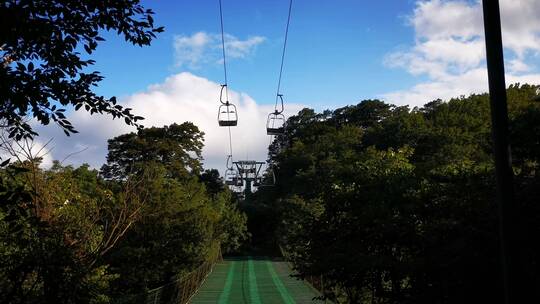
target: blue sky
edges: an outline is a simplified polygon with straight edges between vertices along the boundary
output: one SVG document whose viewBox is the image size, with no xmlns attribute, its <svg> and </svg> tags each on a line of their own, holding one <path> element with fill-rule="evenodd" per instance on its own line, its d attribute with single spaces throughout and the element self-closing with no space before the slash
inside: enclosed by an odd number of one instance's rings
<svg viewBox="0 0 540 304">
<path fill-rule="evenodd" d="M 383 63 L 386 55 L 396 49 L 411 44 L 415 31 L 407 25 L 406 16 L 414 7 L 414 1 L 361 1 L 353 0 L 331 1 L 309 1 L 295 0 L 293 8 L 283 81 L 283 90 L 288 100 L 318 108 L 333 107 L 353 103 L 365 98 L 374 98 L 388 91 L 407 88 L 416 82 L 404 71 L 385 67 Z M 154 41 L 151 47 L 140 48 L 130 46 L 114 34 L 106 35 L 107 42 L 100 46 L 95 55 L 96 67 L 107 79 L 100 84 L 98 91 L 103 94 L 123 96 L 146 89 L 148 85 L 161 82 L 169 75 L 186 70 L 216 82 L 223 82 L 223 68 L 218 64 L 206 64 L 193 68 L 175 66 L 173 43 L 176 35 L 191 35 L 196 32 L 219 33 L 219 14 L 217 0 L 184 1 L 146 1 L 142 3 L 154 10 L 156 23 L 165 26 L 165 32 Z M 257 36 L 265 37 L 265 41 L 259 44 L 254 52 L 242 59 L 230 59 L 228 63 L 230 87 L 249 94 L 260 103 L 273 102 L 275 92 L 288 5 L 288 0 L 246 1 L 223 0 L 225 31 L 241 39 Z"/>
<path fill-rule="evenodd" d="M 332 109 L 372 98 L 378 98 L 397 105 L 419 106 L 438 98 L 444 99 L 487 91 L 487 78 L 481 4 L 479 0 L 392 0 L 370 1 L 346 0 L 294 0 L 281 92 L 285 95 L 286 115 L 293 115 L 304 106 L 319 110 Z M 166 28 L 149 47 L 137 47 L 128 44 L 114 33 L 102 33 L 106 39 L 91 56 L 97 63 L 92 68 L 106 77 L 95 90 L 106 97 L 115 96 L 138 115 L 145 116 L 145 126 L 159 126 L 187 121 L 195 122 L 206 135 L 203 154 L 206 168 L 223 168 L 227 153 L 227 130 L 217 126 L 216 118 L 220 85 L 223 81 L 218 0 L 142 1 L 145 6 L 155 11 L 155 23 Z M 229 85 L 232 102 L 238 105 L 239 123 L 233 130 L 233 138 L 235 158 L 265 159 L 269 138 L 265 133 L 266 116 L 273 109 L 289 0 L 264 0 L 256 1 L 222 0 L 226 37 Z M 540 84 L 540 7 L 537 0 L 500 0 L 505 54 L 507 84 L 518 82 Z M 48 154 L 46 162 L 73 154 L 66 162 L 78 165 L 84 162 L 98 168 L 105 162 L 107 139 L 135 130 L 107 117 L 89 116 L 83 112 L 67 112 L 80 133 L 67 139 L 56 126 L 41 127 L 37 146 L 53 137 L 55 149 Z"/>
</svg>

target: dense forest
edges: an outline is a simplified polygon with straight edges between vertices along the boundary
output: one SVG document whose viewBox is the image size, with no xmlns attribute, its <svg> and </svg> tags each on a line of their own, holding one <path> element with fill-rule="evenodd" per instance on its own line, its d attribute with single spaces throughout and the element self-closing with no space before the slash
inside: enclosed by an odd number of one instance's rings
<svg viewBox="0 0 540 304">
<path fill-rule="evenodd" d="M 104 77 L 97 71 L 88 71 L 95 62 L 89 57 L 103 40 L 102 32 L 117 32 L 127 43 L 147 47 L 164 28 L 154 24 L 153 11 L 142 6 L 137 0 L 113 1 L 6 1 L 0 3 L 0 157 L 0 296 L 1 303 L 138 303 L 150 290 L 177 281 L 217 256 L 231 254 L 264 255 L 287 259 L 301 279 L 310 279 L 321 292 L 321 297 L 336 303 L 406 304 L 411 303 L 503 303 L 499 229 L 491 135 L 489 98 L 487 94 L 464 96 L 445 101 L 436 100 L 417 108 L 392 105 L 379 100 L 365 100 L 355 105 L 319 113 L 307 108 L 287 120 L 284 134 L 275 137 L 269 149 L 266 185 L 240 199 L 228 188 L 217 170 L 203 168 L 204 133 L 191 122 L 144 128 L 136 111 L 118 104 L 115 97 L 106 98 L 92 91 Z M 540 101 L 537 85 L 515 84 L 507 89 L 518 224 L 517 243 L 520 297 L 527 300 L 540 298 Z M 47 169 L 42 164 L 45 148 L 35 151 L 36 126 L 54 124 L 68 136 L 77 132 L 77 121 L 70 121 L 68 109 L 119 119 L 138 130 L 109 139 L 106 162 L 99 170 L 86 164 L 76 167 L 57 160 Z"/>
<path fill-rule="evenodd" d="M 202 170 L 200 159 L 203 134 L 191 122 L 159 128 L 148 128 L 111 139 L 106 163 L 99 172 L 84 165 L 77 168 L 66 166 L 56 161 L 50 169 L 44 170 L 39 167 L 40 158 L 13 162 L 1 170 L 0 199 L 3 203 L 0 210 L 0 287 L 4 303 L 106 303 L 121 301 L 167 283 L 199 266 L 219 249 L 225 254 L 238 248 L 247 237 L 246 218 L 233 203 L 231 193 L 224 186 L 216 170 Z"/>
<path fill-rule="evenodd" d="M 0 287 L 5 303 L 130 303 L 135 296 L 162 285 L 196 268 L 219 250 L 224 254 L 241 251 L 259 254 L 282 255 L 292 263 L 300 278 L 317 277 L 324 281 L 323 296 L 338 303 L 437 303 L 500 302 L 500 274 L 497 212 L 494 200 L 494 170 L 492 162 L 488 95 L 484 94 L 428 103 L 420 108 L 399 107 L 376 100 L 365 100 L 356 105 L 318 113 L 308 108 L 287 119 L 286 134 L 277 137 L 270 147 L 269 159 L 276 177 L 276 186 L 261 188 L 239 203 L 223 183 L 217 170 L 203 170 L 201 154 L 204 134 L 190 122 L 161 127 L 144 128 L 109 140 L 107 162 L 99 171 L 84 165 L 76 168 L 56 161 L 50 169 L 40 168 L 40 157 L 6 161 L 1 169 L 0 250 Z M 540 176 L 540 102 L 534 100 L 536 86 L 514 84 L 508 90 L 516 190 L 520 211 L 523 283 L 537 293 L 540 252 L 536 236 L 540 233 Z M 14 149 L 18 142 L 3 136 L 3 149 Z"/>
<path fill-rule="evenodd" d="M 256 216 L 248 224 L 260 246 L 280 246 L 302 277 L 323 277 L 325 297 L 341 303 L 502 303 L 501 284 L 498 220 L 495 199 L 495 183 L 491 144 L 489 98 L 487 94 L 456 98 L 446 102 L 437 100 L 418 108 L 390 105 L 378 100 L 365 100 L 356 105 L 318 113 L 310 109 L 304 109 L 288 120 L 285 134 L 272 143 L 269 157 L 276 176 L 277 186 L 261 189 L 245 202 L 255 206 L 247 212 Z M 535 99 L 535 86 L 514 84 L 507 91 L 509 103 L 510 127 L 520 227 L 520 260 L 523 271 L 523 290 L 529 294 L 538 292 L 540 252 L 538 237 L 540 229 L 540 102 Z"/>
</svg>

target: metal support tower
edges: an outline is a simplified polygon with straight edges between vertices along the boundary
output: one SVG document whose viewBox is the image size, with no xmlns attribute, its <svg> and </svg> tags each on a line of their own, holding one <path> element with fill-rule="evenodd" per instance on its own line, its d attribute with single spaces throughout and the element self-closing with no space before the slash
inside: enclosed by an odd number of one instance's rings
<svg viewBox="0 0 540 304">
<path fill-rule="evenodd" d="M 260 173 L 261 169 L 265 162 L 260 162 L 252 160 L 240 160 L 232 163 L 236 166 L 238 173 L 243 181 L 245 181 L 245 186 L 244 193 L 247 195 L 252 193 L 252 183 L 260 180 Z"/>
</svg>

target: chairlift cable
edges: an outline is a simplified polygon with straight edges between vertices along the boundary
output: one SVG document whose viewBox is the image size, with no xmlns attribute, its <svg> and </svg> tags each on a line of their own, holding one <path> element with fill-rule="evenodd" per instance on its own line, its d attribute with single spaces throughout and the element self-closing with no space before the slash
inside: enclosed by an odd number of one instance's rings
<svg viewBox="0 0 540 304">
<path fill-rule="evenodd" d="M 285 35 L 282 53 L 280 69 L 276 94 L 275 106 L 275 110 L 277 111 L 278 101 L 280 93 L 280 91 L 282 76 L 284 64 L 284 60 L 285 56 L 288 37 L 288 34 L 291 16 L 292 6 L 292 0 L 290 0 L 289 5 L 288 15 L 285 33 Z"/>
<path fill-rule="evenodd" d="M 223 15 L 222 2 L 223 1 L 219 0 L 220 23 L 221 32 L 222 52 L 223 58 L 224 80 L 224 86 L 226 97 L 226 104 L 229 104 L 228 87 L 228 82 L 226 62 L 226 53 L 224 37 L 224 30 Z M 232 140 L 231 127 L 229 126 L 228 125 L 229 145 L 229 150 L 231 158 L 231 162 L 232 160 L 233 151 Z M 227 113 L 228 119 L 230 119 L 230 114 L 229 112 Z"/>
<path fill-rule="evenodd" d="M 223 1 L 219 0 L 220 21 L 221 31 L 222 53 L 223 57 L 224 77 L 224 85 L 227 86 L 228 82 L 227 74 L 226 61 L 226 54 L 224 38 L 224 30 L 223 17 L 222 2 Z M 228 88 L 224 88 L 226 89 L 226 101 L 228 101 Z"/>
<path fill-rule="evenodd" d="M 228 127 L 229 139 L 229 148 L 230 154 L 229 154 L 231 157 L 231 162 L 233 159 L 233 147 L 232 142 L 231 127 Z"/>
<path fill-rule="evenodd" d="M 289 3 L 288 13 L 282 52 L 280 67 L 277 86 L 275 101 L 274 111 L 268 115 L 267 124 L 266 130 L 268 135 L 271 135 L 271 141 L 272 139 L 272 135 L 279 135 L 284 133 L 284 128 L 286 121 L 285 116 L 282 114 L 284 110 L 284 105 L 283 96 L 281 93 L 281 85 L 283 73 L 284 63 L 285 56 L 288 39 L 288 35 L 290 24 L 291 17 L 292 13 L 292 0 L 290 0 Z M 281 103 L 281 108 L 282 109 L 278 110 L 278 104 Z M 276 127 L 276 123 L 279 125 Z"/>
</svg>

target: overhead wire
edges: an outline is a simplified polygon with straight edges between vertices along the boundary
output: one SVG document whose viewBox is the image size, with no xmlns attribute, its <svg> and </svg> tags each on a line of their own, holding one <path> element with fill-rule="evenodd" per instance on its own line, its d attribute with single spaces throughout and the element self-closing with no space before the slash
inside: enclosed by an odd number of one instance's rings
<svg viewBox="0 0 540 304">
<path fill-rule="evenodd" d="M 289 4 L 288 15 L 285 33 L 284 41 L 281 59 L 280 70 L 279 74 L 277 87 L 276 94 L 275 106 L 275 110 L 277 110 L 278 102 L 279 95 L 281 94 L 280 92 L 282 76 L 283 72 L 284 62 L 286 51 L 286 47 L 287 45 L 289 28 L 291 16 L 292 6 L 293 0 L 290 0 Z"/>
<path fill-rule="evenodd" d="M 223 13 L 222 4 L 222 0 L 219 0 L 220 23 L 221 31 L 222 52 L 223 60 L 224 78 L 224 82 L 223 86 L 225 87 L 226 100 L 226 104 L 229 105 L 228 86 L 228 79 L 227 74 L 226 57 L 225 36 L 224 32 Z M 231 165 L 233 160 L 233 152 L 232 135 L 231 128 L 232 127 L 228 126 L 229 146 L 229 153 L 231 160 Z M 230 121 L 230 111 L 227 111 L 227 117 Z"/>
<path fill-rule="evenodd" d="M 223 14 L 222 6 L 222 2 L 223 1 L 219 0 L 220 21 L 221 30 L 222 50 L 223 59 L 224 77 L 224 81 L 225 81 L 224 85 L 227 86 L 228 81 L 227 77 L 226 58 L 225 44 L 224 33 Z M 228 102 L 228 96 L 227 87 L 226 89 L 226 96 Z"/>
<path fill-rule="evenodd" d="M 288 35 L 291 17 L 292 8 L 292 4 L 293 0 L 290 0 L 289 3 L 288 13 L 283 46 L 277 86 L 275 103 L 274 110 L 275 113 L 279 113 L 283 112 L 283 99 L 279 97 L 281 97 L 281 87 L 287 43 L 288 39 Z M 220 19 L 221 35 L 222 53 L 223 59 L 224 81 L 223 87 L 221 87 L 225 89 L 226 96 L 226 100 L 225 104 L 229 106 L 228 85 L 228 80 L 227 69 L 226 56 L 225 33 L 224 28 L 223 15 L 222 0 L 218 0 L 219 4 Z M 230 126 L 228 126 L 229 144 L 229 156 L 232 164 L 233 158 L 233 152 L 232 135 Z M 282 105 L 281 111 L 278 111 L 278 103 L 281 99 Z M 227 116 L 230 121 L 230 111 L 227 111 Z M 273 135 L 270 135 L 270 144 L 272 143 Z"/>
<path fill-rule="evenodd" d="M 281 94 L 280 89 L 281 91 L 281 84 L 283 73 L 284 63 L 285 57 L 288 38 L 288 35 L 291 17 L 292 7 L 293 0 L 289 0 L 289 4 L 287 22 L 286 24 L 284 41 L 283 46 L 280 66 L 277 86 L 276 93 L 274 111 L 274 113 L 277 113 L 279 99 Z M 271 145 L 273 141 L 273 135 L 271 135 L 269 145 Z M 272 122 L 272 127 L 274 127 L 275 120 L 273 121 Z M 283 108 L 283 102 L 282 105 L 281 113 L 284 109 Z M 282 103 L 283 99 L 281 99 Z"/>
<path fill-rule="evenodd" d="M 285 34 L 282 52 L 281 56 L 281 60 L 279 73 L 275 100 L 274 113 L 278 113 L 278 103 L 281 99 L 281 113 L 284 109 L 283 101 L 281 91 L 281 84 L 283 73 L 284 63 L 287 45 L 289 29 L 291 17 L 292 8 L 293 0 L 290 0 L 289 3 L 288 13 L 286 26 L 285 30 Z M 271 135 L 268 148 L 270 149 L 275 135 Z M 271 163 L 267 164 L 267 168 L 272 167 Z M 274 127 L 275 119 L 272 122 L 272 127 Z M 273 169 L 271 169 L 273 175 Z M 274 183 L 275 181 L 275 175 L 274 177 Z"/>
</svg>

